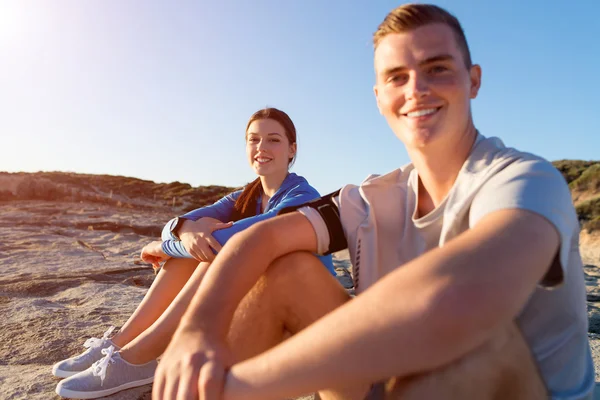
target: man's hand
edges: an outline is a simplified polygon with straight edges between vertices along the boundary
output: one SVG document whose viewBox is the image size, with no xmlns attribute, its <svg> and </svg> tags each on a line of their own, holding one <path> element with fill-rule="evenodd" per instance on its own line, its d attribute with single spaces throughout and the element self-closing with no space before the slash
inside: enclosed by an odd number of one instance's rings
<svg viewBox="0 0 600 400">
<path fill-rule="evenodd" d="M 224 223 L 216 219 L 208 217 L 203 217 L 196 221 L 186 220 L 179 230 L 179 236 L 186 250 L 197 260 L 203 262 L 210 262 L 214 260 L 215 256 L 213 249 L 217 252 L 221 251 L 221 246 L 217 240 L 211 234 L 216 230 L 227 228 L 231 226 L 233 222 Z"/>
<path fill-rule="evenodd" d="M 189 399 L 216 400 L 222 399 L 225 381 L 226 369 L 233 364 L 233 358 L 225 340 L 211 337 L 200 330 L 183 327 L 177 330 L 170 344 L 162 357 L 155 374 L 152 396 L 153 400 L 174 400 Z"/>
<path fill-rule="evenodd" d="M 144 261 L 152 264 L 154 269 L 160 268 L 160 263 L 167 260 L 172 257 L 165 254 L 162 249 L 162 241 L 153 241 L 144 247 L 141 252 L 140 258 Z"/>
</svg>

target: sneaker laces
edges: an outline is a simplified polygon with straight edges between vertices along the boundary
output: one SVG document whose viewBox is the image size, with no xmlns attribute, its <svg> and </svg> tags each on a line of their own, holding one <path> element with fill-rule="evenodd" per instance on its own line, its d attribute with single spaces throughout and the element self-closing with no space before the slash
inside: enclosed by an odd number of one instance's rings
<svg viewBox="0 0 600 400">
<path fill-rule="evenodd" d="M 115 328 L 116 327 L 112 326 L 103 334 L 102 338 L 97 338 L 93 337 L 86 340 L 83 347 L 87 348 L 98 347 L 103 345 L 105 341 L 109 339 L 109 335 L 114 331 Z"/>
<path fill-rule="evenodd" d="M 112 345 L 107 348 L 101 349 L 101 353 L 106 356 L 95 362 L 92 366 L 92 372 L 94 376 L 100 376 L 101 380 L 101 385 L 102 385 L 106 375 L 107 368 L 109 363 L 115 363 L 115 360 L 113 358 L 113 354 L 116 349 Z"/>
</svg>

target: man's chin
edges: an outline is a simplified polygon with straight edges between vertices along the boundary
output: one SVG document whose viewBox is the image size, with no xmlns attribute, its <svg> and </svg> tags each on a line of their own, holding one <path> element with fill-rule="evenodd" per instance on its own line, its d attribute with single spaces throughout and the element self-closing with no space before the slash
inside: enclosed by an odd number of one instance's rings
<svg viewBox="0 0 600 400">
<path fill-rule="evenodd" d="M 418 130 L 413 130 L 401 132 L 396 135 L 403 143 L 407 149 L 421 149 L 425 148 L 435 142 L 438 135 L 431 129 L 420 129 Z"/>
</svg>

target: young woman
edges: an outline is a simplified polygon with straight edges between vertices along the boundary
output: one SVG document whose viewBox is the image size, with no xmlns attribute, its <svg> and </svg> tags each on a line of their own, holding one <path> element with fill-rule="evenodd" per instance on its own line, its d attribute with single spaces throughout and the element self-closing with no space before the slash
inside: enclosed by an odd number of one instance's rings
<svg viewBox="0 0 600 400">
<path fill-rule="evenodd" d="M 162 354 L 211 262 L 224 243 L 235 234 L 256 223 L 274 216 L 285 207 L 295 206 L 319 197 L 319 193 L 302 177 L 288 171 L 295 159 L 297 148 L 295 126 L 287 114 L 275 108 L 267 108 L 258 111 L 251 116 L 246 128 L 246 151 L 249 163 L 259 177 L 244 188 L 225 197 L 212 205 L 197 209 L 168 222 L 163 230 L 162 240 L 150 243 L 142 249 L 141 258 L 159 268 L 161 261 L 166 261 L 142 302 L 117 334 L 111 337 L 112 327 L 100 338 L 89 338 L 84 345 L 88 349 L 82 354 L 55 364 L 52 371 L 56 377 L 69 377 L 58 384 L 56 391 L 60 396 L 80 399 L 107 396 L 116 392 L 152 382 L 157 363 L 155 359 Z M 335 276 L 331 256 L 320 257 L 324 266 Z"/>
</svg>

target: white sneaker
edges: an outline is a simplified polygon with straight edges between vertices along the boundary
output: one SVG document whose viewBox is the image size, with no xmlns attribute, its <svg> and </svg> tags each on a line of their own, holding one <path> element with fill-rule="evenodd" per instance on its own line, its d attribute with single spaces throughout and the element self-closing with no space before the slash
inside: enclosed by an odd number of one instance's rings
<svg viewBox="0 0 600 400">
<path fill-rule="evenodd" d="M 120 391 L 152 383 L 154 379 L 154 375 L 158 362 L 154 360 L 145 364 L 137 365 L 132 364 L 122 359 L 119 353 L 115 352 L 114 348 L 111 346 L 101 351 L 105 357 L 95 363 L 88 369 L 59 382 L 56 389 L 56 393 L 61 396 L 73 399 L 93 399 L 111 395 Z"/>
<path fill-rule="evenodd" d="M 84 345 L 87 349 L 85 352 L 79 355 L 59 362 L 54 365 L 52 369 L 52 374 L 57 377 L 66 378 L 83 371 L 87 369 L 95 362 L 102 358 L 101 350 L 110 346 L 112 346 L 118 350 L 120 350 L 120 348 L 114 344 L 108 337 L 114 330 L 116 328 L 112 325 L 104 334 L 101 338 L 90 338 L 85 341 Z"/>
</svg>

